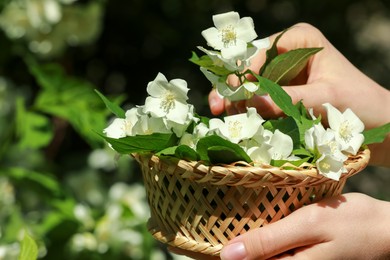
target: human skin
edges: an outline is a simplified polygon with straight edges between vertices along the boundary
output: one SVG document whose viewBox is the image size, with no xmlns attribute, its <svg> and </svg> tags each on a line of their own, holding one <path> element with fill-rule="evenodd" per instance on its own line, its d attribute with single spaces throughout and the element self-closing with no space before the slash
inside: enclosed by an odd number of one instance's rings
<svg viewBox="0 0 390 260">
<path fill-rule="evenodd" d="M 221 251 L 221 260 L 280 259 L 390 259 L 390 202 L 378 200 L 359 193 L 350 193 L 326 199 L 304 207 L 276 222 L 258 229 L 252 230 L 231 240 Z M 305 70 L 288 86 L 283 87 L 291 97 L 294 103 L 301 99 L 306 107 L 312 107 L 316 114 L 322 114 L 326 123 L 326 118 L 322 104 L 328 102 L 342 111 L 350 107 L 362 120 L 367 129 L 379 126 L 390 122 L 390 92 L 365 75 L 349 62 L 324 36 L 319 30 L 308 24 L 301 23 L 294 26 L 284 34 L 278 43 L 280 53 L 293 49 L 309 47 L 324 47 L 322 51 L 311 57 Z M 214 90 L 209 95 L 209 101 L 211 112 L 216 116 L 226 111 L 229 115 L 245 111 L 247 107 L 256 107 L 259 114 L 266 118 L 278 117 L 283 115 L 282 111 L 276 106 L 268 96 L 255 96 L 250 100 L 232 103 L 220 98 Z M 370 145 L 371 155 L 370 164 L 390 167 L 390 137 L 388 136 L 382 144 Z M 171 248 L 172 252 L 189 256 L 195 259 L 219 259 L 219 258 Z M 265 58 L 265 50 L 256 57 L 251 66 L 252 71 L 258 71 Z M 230 83 L 234 84 L 235 79 L 231 78 Z M 270 37 L 272 42 L 277 34 Z"/>
<path fill-rule="evenodd" d="M 326 115 L 322 104 L 330 103 L 341 111 L 349 108 L 356 113 L 365 124 L 367 130 L 390 122 L 390 91 L 384 88 L 364 74 L 353 65 L 329 42 L 319 30 L 309 24 L 301 23 L 294 26 L 283 35 L 278 43 L 278 49 L 280 53 L 299 48 L 318 47 L 323 47 L 322 51 L 311 57 L 305 70 L 288 86 L 284 86 L 285 91 L 290 95 L 294 103 L 301 100 L 307 108 L 313 108 L 316 114 L 322 114 L 326 123 Z M 209 103 L 211 111 L 214 115 L 218 115 L 225 111 L 229 114 L 233 114 L 246 111 L 246 107 L 256 107 L 259 114 L 266 118 L 271 118 L 283 115 L 281 111 L 268 96 L 255 96 L 251 99 L 233 103 L 221 98 L 214 90 L 209 93 Z M 390 144 L 390 134 L 383 143 L 370 145 L 371 155 L 370 165 L 390 167 Z M 251 70 L 258 71 L 265 59 L 265 49 L 252 61 Z M 272 42 L 278 34 L 270 36 Z M 234 78 L 229 81 L 234 85 Z"/>
<path fill-rule="evenodd" d="M 292 213 L 288 216 L 276 222 L 258 229 L 255 229 L 233 239 L 221 251 L 221 260 L 282 259 L 310 260 L 315 259 L 337 260 L 342 259 L 366 260 L 373 259 L 390 259 L 390 225 L 388 221 L 390 214 L 390 202 L 378 200 L 359 193 L 350 193 L 326 199 L 304 207 Z M 171 248 L 172 253 L 184 254 L 195 259 L 219 259 L 219 258 Z"/>
</svg>

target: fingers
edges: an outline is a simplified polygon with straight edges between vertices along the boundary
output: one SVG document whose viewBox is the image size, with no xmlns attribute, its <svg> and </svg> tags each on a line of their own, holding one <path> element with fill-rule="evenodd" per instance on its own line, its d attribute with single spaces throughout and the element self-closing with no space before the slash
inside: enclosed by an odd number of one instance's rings
<svg viewBox="0 0 390 260">
<path fill-rule="evenodd" d="M 302 48 L 322 47 L 327 44 L 327 40 L 323 34 L 315 27 L 309 24 L 305 23 L 299 23 L 294 25 L 282 36 L 278 42 L 278 49 L 280 52 L 284 52 L 295 49 Z M 275 41 L 273 40 L 281 33 L 278 33 L 271 36 L 270 37 L 271 42 Z"/>
<path fill-rule="evenodd" d="M 300 48 L 313 47 L 331 47 L 331 45 L 318 29 L 306 23 L 300 23 L 291 27 L 280 39 L 278 43 L 278 50 L 280 54 L 289 50 Z M 259 113 L 264 117 L 268 118 L 281 115 L 282 114 L 279 108 L 266 96 L 255 96 L 253 99 L 246 102 L 223 102 L 221 97 L 213 90 L 209 96 L 210 108 L 213 115 L 220 115 L 225 109 L 228 114 L 240 113 L 245 112 L 247 106 L 258 108 Z M 294 103 L 295 103 L 302 99 L 308 101 L 312 104 L 316 105 L 321 103 L 315 103 L 315 98 L 322 98 L 317 94 L 312 96 L 313 90 L 305 88 L 303 87 L 307 85 L 299 85 L 301 86 L 285 90 L 290 94 L 291 92 Z M 315 82 L 316 76 L 314 71 L 310 70 L 314 57 L 312 57 L 309 61 L 307 72 L 301 74 L 302 78 L 292 83 L 299 84 L 305 84 Z M 266 50 L 262 50 L 251 62 L 250 69 L 257 72 L 264 63 L 266 56 Z M 232 85 L 236 85 L 238 80 L 233 77 L 229 77 L 229 83 Z M 273 42 L 280 33 L 270 36 L 270 41 Z M 308 81 L 308 77 L 311 77 L 311 82 Z M 310 94 L 310 98 L 305 98 Z M 322 52 L 320 55 L 324 55 Z"/>
<path fill-rule="evenodd" d="M 333 236 L 329 228 L 333 220 L 330 216 L 337 217 L 340 212 L 340 208 L 346 207 L 347 197 L 351 198 L 351 196 L 340 196 L 328 198 L 314 204 L 308 205 L 273 223 L 257 229 L 252 230 L 231 240 L 221 251 L 221 260 L 228 260 L 273 259 L 291 259 L 287 257 L 293 255 L 302 256 L 302 258 L 290 258 L 293 259 L 323 259 L 317 257 L 307 258 L 312 252 L 314 257 L 318 253 L 323 252 L 324 246 L 328 246 L 332 242 Z"/>
<path fill-rule="evenodd" d="M 327 85 L 325 82 L 317 81 L 316 83 L 294 86 L 283 87 L 284 89 L 291 98 L 294 105 L 295 104 L 302 100 L 303 104 L 308 108 L 313 108 L 317 114 L 325 112 L 321 104 L 328 102 L 332 103 L 335 99 L 335 94 L 332 87 Z M 271 118 L 275 118 L 283 116 L 283 112 L 273 101 L 268 95 L 258 96 L 257 95 L 246 101 L 230 103 L 226 102 L 226 111 L 230 114 L 241 113 L 245 112 L 248 107 L 255 107 L 261 116 L 266 119 Z"/>
<path fill-rule="evenodd" d="M 209 94 L 208 100 L 211 112 L 214 115 L 219 115 L 224 112 L 225 108 L 225 100 L 219 96 L 216 90 L 214 88 Z"/>
<path fill-rule="evenodd" d="M 255 259 L 267 259 L 276 256 L 289 250 L 306 246 L 322 242 L 323 238 L 319 234 L 321 233 L 316 231 L 316 227 L 307 221 L 306 217 L 299 211 L 296 212 L 299 214 L 293 214 L 272 224 L 248 232 L 236 238 L 228 243 L 223 249 L 221 253 L 221 259 L 224 260 Z M 309 232 L 306 230 L 312 230 Z"/>
</svg>

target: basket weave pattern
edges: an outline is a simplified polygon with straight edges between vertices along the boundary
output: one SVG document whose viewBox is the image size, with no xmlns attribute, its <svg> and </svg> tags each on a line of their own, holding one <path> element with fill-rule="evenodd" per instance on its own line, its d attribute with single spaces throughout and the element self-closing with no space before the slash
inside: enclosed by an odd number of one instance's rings
<svg viewBox="0 0 390 260">
<path fill-rule="evenodd" d="M 211 255 L 218 255 L 223 245 L 233 238 L 246 232 L 251 229 L 260 227 L 276 221 L 286 216 L 296 209 L 324 198 L 341 194 L 347 178 L 362 170 L 368 164 L 369 150 L 364 150 L 354 157 L 349 159 L 346 165 L 348 172 L 341 177 L 339 181 L 333 181 L 318 174 L 316 169 L 310 166 L 298 167 L 287 166 L 283 168 L 271 167 L 261 167 L 226 165 L 222 166 L 206 166 L 197 162 L 188 162 L 183 160 L 161 159 L 152 155 L 133 155 L 141 166 L 151 214 L 148 224 L 149 230 L 156 239 L 175 247 Z"/>
</svg>

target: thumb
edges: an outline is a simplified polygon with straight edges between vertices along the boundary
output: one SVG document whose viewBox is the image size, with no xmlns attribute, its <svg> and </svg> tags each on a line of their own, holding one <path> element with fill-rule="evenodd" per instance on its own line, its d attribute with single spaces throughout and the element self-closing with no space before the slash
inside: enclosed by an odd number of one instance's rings
<svg viewBox="0 0 390 260">
<path fill-rule="evenodd" d="M 321 232 L 316 232 L 316 228 L 314 224 L 307 220 L 307 214 L 303 208 L 278 221 L 263 227 L 249 231 L 246 233 L 237 237 L 229 242 L 222 250 L 220 255 L 222 260 L 234 260 L 267 259 L 292 249 L 315 244 L 321 242 Z"/>
</svg>

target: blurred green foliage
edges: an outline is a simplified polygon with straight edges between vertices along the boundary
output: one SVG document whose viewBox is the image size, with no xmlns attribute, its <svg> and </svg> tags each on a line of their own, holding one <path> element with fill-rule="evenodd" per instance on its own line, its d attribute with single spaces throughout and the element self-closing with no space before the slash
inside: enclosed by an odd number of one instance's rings
<svg viewBox="0 0 390 260">
<path fill-rule="evenodd" d="M 143 1 L 139 0 L 78 0 L 74 1 L 54 0 L 60 8 L 61 16 L 38 13 L 34 20 L 26 14 L 7 16 L 5 11 L 11 3 L 22 5 L 27 1 L 38 5 L 45 1 L 33 0 L 0 0 L 0 148 L 0 252 L 0 259 L 15 259 L 19 255 L 21 242 L 26 230 L 37 243 L 39 259 L 172 259 L 173 257 L 157 244 L 146 231 L 147 207 L 139 170 L 131 158 L 117 158 L 96 133 L 102 130 L 110 119 L 109 113 L 93 89 L 97 89 L 125 107 L 136 105 L 146 97 L 145 87 L 160 71 L 170 78 L 184 78 L 189 82 L 191 103 L 195 105 L 199 114 L 209 114 L 206 96 L 210 88 L 209 83 L 188 60 L 197 45 L 205 45 L 200 32 L 212 25 L 211 15 L 230 10 L 238 11 L 243 16 L 252 16 L 260 38 L 278 32 L 298 22 L 307 22 L 317 26 L 337 48 L 360 69 L 385 86 L 390 82 L 390 40 L 387 33 L 390 28 L 390 2 L 383 0 L 344 0 L 330 1 L 290 0 L 184 0 Z M 390 198 L 387 189 L 374 182 L 374 175 L 385 185 L 390 179 L 376 168 L 370 168 L 371 178 L 358 177 L 346 189 L 365 192 L 383 198 Z M 43 26 L 30 26 L 31 20 L 42 22 Z M 50 46 L 59 47 L 50 54 Z"/>
</svg>

